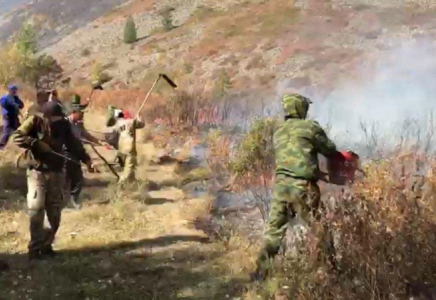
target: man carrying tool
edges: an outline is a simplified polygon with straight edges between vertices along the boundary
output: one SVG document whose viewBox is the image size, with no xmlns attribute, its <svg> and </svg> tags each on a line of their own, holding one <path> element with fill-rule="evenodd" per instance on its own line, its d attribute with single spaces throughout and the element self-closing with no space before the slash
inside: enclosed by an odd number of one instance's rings
<svg viewBox="0 0 436 300">
<path fill-rule="evenodd" d="M 28 187 L 27 202 L 30 219 L 30 234 L 31 238 L 28 249 L 29 260 L 51 257 L 57 254 L 53 251 L 52 244 L 60 224 L 63 199 L 64 176 L 63 172 L 65 160 L 72 160 L 64 155 L 64 149 L 71 153 L 87 166 L 90 172 L 94 171 L 93 165 L 81 142 L 74 136 L 69 123 L 64 117 L 61 107 L 56 102 L 46 102 L 42 108 L 42 114 L 36 114 L 27 118 L 12 136 L 13 142 L 20 147 L 26 149 L 24 153 L 29 162 L 27 172 Z M 45 214 L 47 218 L 50 228 L 45 228 L 44 223 Z M 80 164 L 77 160 L 75 163 Z"/>
<path fill-rule="evenodd" d="M 54 89 L 49 92 L 49 100 L 47 101 L 52 102 L 54 102 L 62 106 L 62 102 L 61 101 L 58 97 L 58 93 L 56 89 Z"/>
<path fill-rule="evenodd" d="M 17 96 L 18 88 L 14 85 L 10 85 L 8 88 L 8 94 L 1 97 L 0 102 L 2 113 L 3 124 L 3 128 L 2 135 L 0 141 L 0 149 L 3 149 L 6 145 L 12 133 L 19 127 L 20 123 L 19 119 L 20 111 L 24 106 L 23 101 Z"/>
<path fill-rule="evenodd" d="M 71 125 L 72 132 L 76 138 L 86 143 L 86 142 L 103 146 L 107 146 L 107 143 L 98 139 L 89 133 L 84 127 L 83 118 L 84 114 L 83 111 L 88 105 L 81 105 L 81 99 L 79 95 L 75 94 L 72 98 L 71 105 L 71 110 L 69 114 L 68 119 Z M 80 196 L 84 180 L 81 165 L 78 165 L 71 161 L 66 161 L 65 188 L 65 196 L 70 198 L 69 204 L 76 209 L 81 209 Z M 75 160 L 80 160 L 73 153 L 69 153 L 70 157 Z"/>
<path fill-rule="evenodd" d="M 134 180 L 136 179 L 135 173 L 137 165 L 136 138 L 136 130 L 145 127 L 145 123 L 141 120 L 140 116 L 154 88 L 161 79 L 165 80 L 172 88 L 177 88 L 177 86 L 166 74 L 159 74 L 159 75 L 154 82 L 137 112 L 135 118 L 125 118 L 127 117 L 124 112 L 111 106 L 108 107 L 108 115 L 106 124 L 110 131 L 106 138 L 112 144 L 113 144 L 120 154 L 125 156 L 124 169 L 123 173 L 119 181 L 121 183 Z"/>
<path fill-rule="evenodd" d="M 113 147 L 117 152 L 115 159 L 115 162 L 118 163 L 121 168 L 124 168 L 125 164 L 125 161 L 126 157 L 118 150 L 119 134 L 111 132 L 112 133 L 106 134 L 106 139 L 109 145 Z M 109 105 L 107 110 L 106 121 L 106 127 L 111 127 L 115 125 L 117 121 L 117 119 L 131 119 L 127 116 L 125 116 L 124 111 L 111 105 Z"/>
<path fill-rule="evenodd" d="M 124 167 L 123 173 L 119 181 L 121 183 L 135 180 L 136 178 L 135 174 L 137 166 L 136 137 L 136 129 L 144 128 L 145 124 L 139 116 L 134 119 L 130 119 L 124 118 L 124 115 L 122 111 L 109 105 L 106 126 L 107 124 L 108 129 L 107 139 L 112 146 L 118 150 L 117 159 L 121 160 Z"/>
<path fill-rule="evenodd" d="M 273 190 L 273 198 L 271 202 L 270 218 L 264 236 L 264 245 L 257 261 L 257 269 L 252 279 L 257 280 L 263 280 L 269 275 L 274 257 L 278 252 L 289 223 L 297 215 L 310 225 L 312 218 L 316 218 L 320 207 L 320 192 L 317 182 L 319 178 L 318 153 L 327 156 L 334 155 L 337 151 L 334 143 L 329 139 L 324 131 L 316 121 L 306 119 L 311 101 L 307 98 L 298 94 L 290 94 L 283 97 L 282 102 L 285 114 L 285 122 L 276 131 L 274 135 L 274 142 L 276 166 L 276 175 Z"/>
<path fill-rule="evenodd" d="M 36 96 L 36 100 L 30 107 L 27 111 L 24 116 L 26 120 L 29 116 L 31 116 L 37 113 L 41 113 L 43 105 L 48 101 L 49 97 L 48 93 L 45 91 L 38 91 Z"/>
</svg>

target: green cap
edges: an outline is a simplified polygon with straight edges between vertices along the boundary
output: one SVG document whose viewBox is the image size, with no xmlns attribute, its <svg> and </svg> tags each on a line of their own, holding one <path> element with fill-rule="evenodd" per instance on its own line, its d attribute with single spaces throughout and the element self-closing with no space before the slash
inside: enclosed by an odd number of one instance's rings
<svg viewBox="0 0 436 300">
<path fill-rule="evenodd" d="M 81 111 L 85 109 L 88 105 L 82 105 L 81 103 L 81 99 L 80 95 L 76 94 L 75 93 L 72 97 L 71 103 L 71 107 L 73 110 L 77 110 Z"/>
</svg>

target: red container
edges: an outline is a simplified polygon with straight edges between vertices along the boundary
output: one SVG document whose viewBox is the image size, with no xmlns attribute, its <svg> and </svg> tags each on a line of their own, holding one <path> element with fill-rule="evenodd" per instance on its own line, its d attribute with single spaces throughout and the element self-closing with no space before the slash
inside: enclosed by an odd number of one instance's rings
<svg viewBox="0 0 436 300">
<path fill-rule="evenodd" d="M 355 174 L 359 167 L 359 156 L 355 153 L 351 151 L 341 151 L 328 158 L 327 163 L 327 168 L 329 176 L 329 182 L 333 184 L 340 185 L 345 185 L 348 183 L 353 183 L 355 179 Z"/>
</svg>

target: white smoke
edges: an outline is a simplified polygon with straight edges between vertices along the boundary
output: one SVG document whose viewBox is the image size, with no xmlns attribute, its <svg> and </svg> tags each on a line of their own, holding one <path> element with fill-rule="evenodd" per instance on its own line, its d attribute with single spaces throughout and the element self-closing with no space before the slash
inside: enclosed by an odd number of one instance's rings
<svg viewBox="0 0 436 300">
<path fill-rule="evenodd" d="M 396 146 L 402 141 L 411 144 L 422 144 L 428 141 L 432 135 L 433 125 L 431 121 L 432 112 L 436 110 L 436 69 L 435 42 L 409 42 L 378 55 L 377 59 L 358 70 L 359 79 L 340 80 L 326 99 L 315 99 L 309 114 L 324 126 L 330 126 L 329 134 L 341 147 L 369 147 L 368 143 L 378 143 L 370 146 L 387 147 L 391 149 Z M 282 82 L 277 89 L 277 93 L 282 93 L 287 82 Z M 366 136 L 363 129 L 367 130 Z M 373 139 L 378 138 L 377 142 Z"/>
</svg>

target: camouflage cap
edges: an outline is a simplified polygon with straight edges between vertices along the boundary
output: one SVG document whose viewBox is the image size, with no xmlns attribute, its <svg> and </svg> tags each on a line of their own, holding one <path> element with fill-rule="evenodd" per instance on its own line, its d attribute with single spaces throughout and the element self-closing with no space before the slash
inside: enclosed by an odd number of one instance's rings
<svg viewBox="0 0 436 300">
<path fill-rule="evenodd" d="M 75 93 L 72 97 L 71 102 L 71 109 L 74 110 L 79 111 L 83 110 L 88 106 L 86 105 L 82 105 L 81 103 L 81 99 L 80 95 L 76 94 Z"/>
<path fill-rule="evenodd" d="M 299 94 L 285 94 L 282 99 L 282 103 L 286 117 L 305 119 L 307 115 L 309 108 L 309 107 L 312 102 L 310 99 Z"/>
<path fill-rule="evenodd" d="M 80 105 L 81 99 L 80 95 L 76 94 L 75 93 L 72 97 L 71 104 L 74 105 Z"/>
</svg>

